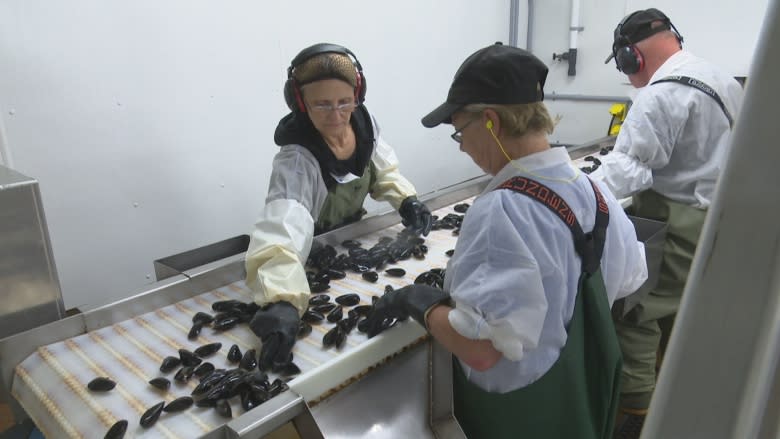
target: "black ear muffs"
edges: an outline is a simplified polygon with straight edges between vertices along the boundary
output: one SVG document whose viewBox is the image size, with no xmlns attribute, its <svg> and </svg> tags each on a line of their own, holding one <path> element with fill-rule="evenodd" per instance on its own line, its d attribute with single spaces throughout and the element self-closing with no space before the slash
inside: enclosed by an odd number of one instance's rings
<svg viewBox="0 0 780 439">
<path fill-rule="evenodd" d="M 640 51 L 633 45 L 629 45 L 617 49 L 615 53 L 615 58 L 617 69 L 627 75 L 635 74 L 641 71 L 644 67 L 644 60 Z"/>
<path fill-rule="evenodd" d="M 285 83 L 283 92 L 286 104 L 291 111 L 306 112 L 306 108 L 304 104 L 300 87 L 293 75 L 294 69 L 306 61 L 318 55 L 329 53 L 335 53 L 344 55 L 348 57 L 352 60 L 356 70 L 355 100 L 358 105 L 364 102 L 367 88 L 366 81 L 361 65 L 356 56 L 348 49 L 342 46 L 328 43 L 320 43 L 304 49 L 292 60 L 290 65 L 287 70 L 287 79 Z"/>
</svg>

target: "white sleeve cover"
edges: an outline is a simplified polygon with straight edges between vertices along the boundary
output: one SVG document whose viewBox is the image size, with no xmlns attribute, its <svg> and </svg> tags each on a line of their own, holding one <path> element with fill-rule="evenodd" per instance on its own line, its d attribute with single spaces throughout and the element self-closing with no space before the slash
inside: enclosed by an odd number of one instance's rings
<svg viewBox="0 0 780 439">
<path fill-rule="evenodd" d="M 376 169 L 376 182 L 370 190 L 372 198 L 378 201 L 388 201 L 397 211 L 404 199 L 410 196 L 416 195 L 416 191 L 414 187 L 406 178 L 402 176 L 398 168 L 399 163 L 396 155 L 392 147 L 383 140 L 379 133 L 379 127 L 375 118 L 374 121 L 376 143 L 371 159 Z"/>
<path fill-rule="evenodd" d="M 301 316 L 306 310 L 310 293 L 304 267 L 305 259 L 311 250 L 314 222 L 310 213 L 301 203 L 288 199 L 278 199 L 267 203 L 253 230 L 246 256 L 247 285 L 254 293 L 257 304 L 280 301 L 287 301 L 295 305 Z"/>
</svg>

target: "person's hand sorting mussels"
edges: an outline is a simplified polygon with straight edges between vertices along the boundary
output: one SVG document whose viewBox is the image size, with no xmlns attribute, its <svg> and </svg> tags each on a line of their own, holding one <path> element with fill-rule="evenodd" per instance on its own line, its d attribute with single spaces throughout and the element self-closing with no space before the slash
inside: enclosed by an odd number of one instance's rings
<svg viewBox="0 0 780 439">
<path fill-rule="evenodd" d="M 421 202 L 414 196 L 410 196 L 404 200 L 399 208 L 399 213 L 402 218 L 402 224 L 407 227 L 411 228 L 417 235 L 427 236 L 431 229 L 432 223 L 432 215 L 426 205 Z"/>
<path fill-rule="evenodd" d="M 437 305 L 450 300 L 450 295 L 441 289 L 423 284 L 413 284 L 386 293 L 374 304 L 371 314 L 367 317 L 365 325 L 367 336 L 371 338 L 388 328 L 387 321 L 394 318 L 400 320 L 404 320 L 411 316 L 415 320 L 427 329 L 426 319 L 429 311 Z"/>
<path fill-rule="evenodd" d="M 300 318 L 297 308 L 289 302 L 281 301 L 269 304 L 258 310 L 250 322 L 249 327 L 263 341 L 259 361 L 261 369 L 277 371 L 292 361 L 292 349 L 295 343 L 300 322 Z"/>
</svg>

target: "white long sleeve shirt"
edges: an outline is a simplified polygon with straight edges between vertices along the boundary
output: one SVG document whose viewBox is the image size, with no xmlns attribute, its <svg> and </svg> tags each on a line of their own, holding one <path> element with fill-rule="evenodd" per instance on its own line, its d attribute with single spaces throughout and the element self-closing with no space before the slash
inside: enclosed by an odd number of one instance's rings
<svg viewBox="0 0 780 439">
<path fill-rule="evenodd" d="M 565 148 L 555 148 L 518 159 L 507 165 L 494 177 L 481 195 L 477 197 L 464 218 L 454 254 L 447 267 L 444 288 L 454 300 L 455 307 L 449 314 L 449 322 L 458 333 L 469 339 L 487 339 L 504 355 L 495 366 L 482 373 L 462 364 L 470 381 L 489 391 L 506 392 L 524 387 L 540 378 L 557 360 L 567 338 L 566 328 L 573 314 L 581 268 L 581 258 L 575 253 L 571 231 L 561 219 L 538 201 L 510 190 L 492 190 L 511 177 L 522 175 L 539 181 L 558 193 L 569 205 L 586 234 L 593 229 L 596 212 L 596 197 L 587 177 L 572 165 Z M 613 195 L 596 181 L 608 204 L 610 215 L 601 266 L 609 303 L 636 291 L 648 276 L 643 245 L 637 241 L 634 227 Z"/>
<path fill-rule="evenodd" d="M 253 292 L 258 304 L 283 300 L 294 304 L 301 314 L 306 310 L 310 292 L 304 269 L 304 264 L 311 249 L 315 222 L 319 215 L 328 193 L 319 165 L 313 154 L 301 145 L 284 145 L 275 156 L 266 204 L 251 234 L 245 262 L 247 275 L 246 283 Z M 376 142 L 371 158 L 376 170 L 376 180 L 370 196 L 378 201 L 388 201 L 396 210 L 405 198 L 416 194 L 415 187 L 398 171 L 398 160 L 392 147 L 381 138 L 377 121 L 373 120 Z"/>
<path fill-rule="evenodd" d="M 643 87 L 638 93 L 621 128 L 613 151 L 601 159 L 602 165 L 596 172 L 595 178 L 603 177 L 603 181 L 618 198 L 624 198 L 641 191 L 651 189 L 672 200 L 704 210 L 710 205 L 716 181 L 723 167 L 728 154 L 730 131 L 728 119 L 714 99 L 701 91 L 682 84 L 665 82 Z M 722 100 L 732 117 L 736 118 L 740 109 L 743 91 L 736 80 L 710 63 L 685 51 L 680 51 L 672 56 L 653 74 L 649 84 L 665 77 L 677 75 L 695 78 L 712 87 Z"/>
</svg>

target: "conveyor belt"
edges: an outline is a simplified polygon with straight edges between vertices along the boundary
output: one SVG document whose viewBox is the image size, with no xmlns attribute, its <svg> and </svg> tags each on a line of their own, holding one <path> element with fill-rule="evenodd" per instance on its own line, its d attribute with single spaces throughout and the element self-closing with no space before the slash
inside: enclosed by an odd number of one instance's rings
<svg viewBox="0 0 780 439">
<path fill-rule="evenodd" d="M 197 438 L 227 422 L 212 409 L 193 407 L 181 413 L 164 413 L 153 427 L 147 430 L 138 425 L 139 418 L 146 409 L 163 400 L 167 402 L 190 393 L 198 381 L 193 377 L 186 385 L 173 380 L 174 372 L 163 374 L 158 369 L 165 356 L 176 356 L 180 348 L 192 350 L 207 343 L 222 342 L 222 350 L 205 360 L 220 368 L 236 367 L 227 362 L 226 355 L 232 345 L 237 344 L 243 352 L 261 345 L 245 324 L 221 333 L 205 327 L 196 341 L 188 340 L 187 335 L 192 325 L 192 316 L 199 311 L 213 314 L 211 303 L 232 298 L 249 303 L 253 299 L 241 279 L 219 288 L 85 334 L 39 348 L 16 367 L 12 393 L 48 438 L 79 438 L 100 437 L 118 420 L 127 419 L 129 423 L 127 437 Z M 367 354 L 391 345 L 392 331 L 411 333 L 410 340 L 425 334 L 416 323 L 409 321 L 371 340 L 356 330 L 352 331 L 341 349 L 322 348 L 322 336 L 335 324 L 327 322 L 315 326 L 311 334 L 298 341 L 294 349 L 294 361 L 303 372 L 287 384 L 309 401 L 326 395 L 366 369 L 360 366 L 353 370 L 344 365 L 362 364 L 357 358 L 384 358 L 398 350 Z M 387 284 L 397 288 L 411 283 L 418 275 L 435 267 L 445 268 L 448 258 L 444 252 L 454 248 L 456 239 L 451 230 L 431 231 L 425 242 L 429 250 L 424 260 L 410 259 L 391 265 L 407 270 L 403 279 L 381 273 L 378 282 L 372 283 L 362 279 L 360 274 L 350 272 L 346 279 L 330 281 L 331 289 L 325 293 L 333 297 L 348 293 L 359 293 L 362 304 L 371 304 L 371 296 L 381 296 Z M 369 235 L 353 237 L 369 249 L 383 236 L 394 237 L 403 227 L 399 224 Z M 90 392 L 86 384 L 97 376 L 107 376 L 117 382 L 116 389 L 103 393 Z M 148 380 L 163 375 L 173 382 L 166 393 L 149 386 Z M 234 397 L 231 401 L 234 418 L 245 412 Z M 453 212 L 452 204 L 433 212 L 441 217 Z M 277 377 L 269 373 L 271 381 Z M 339 253 L 347 250 L 340 246 Z"/>
</svg>

